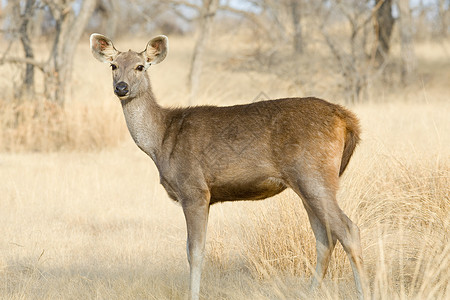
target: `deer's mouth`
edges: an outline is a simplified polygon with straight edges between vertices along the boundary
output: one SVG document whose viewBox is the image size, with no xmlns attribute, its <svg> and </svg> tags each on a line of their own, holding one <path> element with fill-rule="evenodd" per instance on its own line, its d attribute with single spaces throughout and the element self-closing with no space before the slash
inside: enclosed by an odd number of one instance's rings
<svg viewBox="0 0 450 300">
<path fill-rule="evenodd" d="M 119 99 L 119 100 L 124 101 L 128 100 L 129 99 L 129 95 L 127 94 L 128 95 L 121 96 L 117 95 Z"/>
</svg>

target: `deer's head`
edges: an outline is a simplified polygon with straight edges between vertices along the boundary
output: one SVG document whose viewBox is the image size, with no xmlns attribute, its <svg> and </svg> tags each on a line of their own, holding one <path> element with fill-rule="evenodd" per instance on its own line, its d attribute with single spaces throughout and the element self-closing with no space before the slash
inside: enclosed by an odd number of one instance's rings
<svg viewBox="0 0 450 300">
<path fill-rule="evenodd" d="M 91 50 L 95 58 L 102 62 L 110 64 L 112 69 L 114 93 L 118 96 L 120 100 L 131 100 L 140 94 L 150 88 L 150 83 L 149 78 L 146 72 L 150 65 L 163 61 L 167 54 L 168 46 L 168 37 L 161 35 L 155 37 L 149 41 L 145 50 L 139 53 L 131 50 L 127 52 L 121 52 L 116 50 L 111 40 L 103 35 L 94 33 L 90 38 L 90 44 Z"/>
</svg>

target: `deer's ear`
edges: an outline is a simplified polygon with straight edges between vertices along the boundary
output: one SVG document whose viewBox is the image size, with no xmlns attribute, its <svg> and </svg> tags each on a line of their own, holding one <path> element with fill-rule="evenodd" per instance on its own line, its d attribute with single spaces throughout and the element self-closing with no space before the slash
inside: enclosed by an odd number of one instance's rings
<svg viewBox="0 0 450 300">
<path fill-rule="evenodd" d="M 159 63 L 164 60 L 167 54 L 168 50 L 168 38 L 164 35 L 159 35 L 150 40 L 147 45 L 146 49 L 143 53 L 146 60 L 146 67 L 150 66 L 150 64 L 155 64 Z"/>
<path fill-rule="evenodd" d="M 108 38 L 100 34 L 95 33 L 90 36 L 90 47 L 94 57 L 101 62 L 109 63 L 115 59 L 119 53 L 114 47 L 112 41 Z"/>
</svg>

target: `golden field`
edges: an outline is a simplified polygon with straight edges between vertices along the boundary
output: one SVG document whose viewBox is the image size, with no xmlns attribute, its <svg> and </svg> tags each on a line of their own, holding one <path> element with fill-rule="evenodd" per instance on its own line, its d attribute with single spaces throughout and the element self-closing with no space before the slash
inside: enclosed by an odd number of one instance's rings
<svg viewBox="0 0 450 300">
<path fill-rule="evenodd" d="M 0 126 L 0 228 L 0 299 L 184 299 L 187 293 L 189 273 L 185 250 L 186 231 L 182 209 L 169 199 L 160 183 L 154 163 L 134 145 L 126 130 L 119 102 L 113 95 L 109 67 L 98 63 L 90 54 L 86 37 L 79 46 L 75 63 L 72 98 L 64 108 L 43 109 L 26 103 L 18 106 L 2 102 Z M 450 43 L 423 42 L 416 47 L 421 77 L 412 87 L 369 87 L 368 102 L 349 106 L 360 117 L 363 130 L 362 142 L 356 151 L 342 180 L 338 200 L 342 208 L 360 228 L 365 263 L 374 299 L 450 299 L 450 293 L 450 86 Z M 341 245 L 337 245 L 322 289 L 314 292 L 309 290 L 309 283 L 315 263 L 315 241 L 301 201 L 290 190 L 264 201 L 217 204 L 212 207 L 208 229 L 207 251 L 200 296 L 205 299 L 352 299 L 356 296 L 350 265 Z M 342 99 L 330 81 L 316 83 L 313 88 L 299 88 L 268 72 L 236 71 L 214 57 L 220 57 L 232 65 L 234 57 L 229 51 L 232 46 L 216 47 L 207 58 L 198 103 L 228 105 L 252 101 L 262 91 L 271 97 L 312 95 L 342 103 Z M 186 81 L 193 42 L 186 37 L 170 38 L 171 45 L 167 59 L 149 70 L 155 94 L 162 105 L 186 105 Z M 147 40 L 136 39 L 116 41 L 117 49 L 144 49 Z M 7 117 L 18 113 L 26 120 L 19 129 L 11 127 Z M 7 78 L 10 66 L 1 66 L 0 77 Z M 232 38 L 218 38 L 220 45 L 229 45 Z M 304 72 L 313 72 L 315 65 L 307 65 Z M 311 81 L 320 75 L 311 73 Z M 42 112 L 41 119 L 32 117 Z"/>
</svg>

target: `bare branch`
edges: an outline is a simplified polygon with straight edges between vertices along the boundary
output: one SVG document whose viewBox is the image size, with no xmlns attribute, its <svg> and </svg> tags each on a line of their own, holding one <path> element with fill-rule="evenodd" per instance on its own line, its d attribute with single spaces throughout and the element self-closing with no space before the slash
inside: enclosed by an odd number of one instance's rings
<svg viewBox="0 0 450 300">
<path fill-rule="evenodd" d="M 43 73 L 45 70 L 45 64 L 41 62 L 37 61 L 33 59 L 20 57 L 8 57 L 0 60 L 0 65 L 7 63 L 26 64 L 30 64 L 36 67 L 42 71 Z"/>
<path fill-rule="evenodd" d="M 258 15 L 254 13 L 248 11 L 242 10 L 226 5 L 220 5 L 217 10 L 226 11 L 239 15 L 240 15 L 247 19 L 251 22 L 258 26 L 260 29 L 264 29 L 266 31 L 265 29 L 266 27 L 260 19 Z"/>
<path fill-rule="evenodd" d="M 8 44 L 8 45 L 5 50 L 1 58 L 0 57 L 0 62 L 1 62 L 5 59 L 11 48 L 14 41 L 15 40 L 11 39 Z"/>
<path fill-rule="evenodd" d="M 369 16 L 368 16 L 359 24 L 356 23 L 356 17 L 351 14 L 342 4 L 341 2 L 338 2 L 337 5 L 340 10 L 351 24 L 353 28 L 353 34 L 355 35 L 371 21 L 374 17 L 377 12 L 385 1 L 381 0 L 374 6 L 370 12 Z"/>
<path fill-rule="evenodd" d="M 237 14 L 248 16 L 255 16 L 255 14 L 248 11 L 241 10 L 227 5 L 220 5 L 219 7 L 219 11 L 220 10 L 231 12 Z"/>
<path fill-rule="evenodd" d="M 170 0 L 171 4 L 176 5 L 180 5 L 192 8 L 198 10 L 202 9 L 201 8 L 200 6 L 195 4 L 188 1 L 178 0 Z"/>
<path fill-rule="evenodd" d="M 185 15 L 181 12 L 179 11 L 175 8 L 174 10 L 173 8 L 173 13 L 178 17 L 184 20 L 185 21 L 189 22 L 193 20 L 193 19 L 190 18 Z"/>
</svg>

